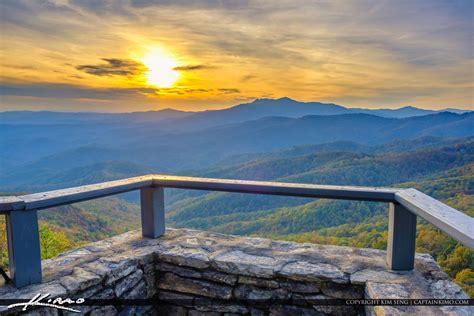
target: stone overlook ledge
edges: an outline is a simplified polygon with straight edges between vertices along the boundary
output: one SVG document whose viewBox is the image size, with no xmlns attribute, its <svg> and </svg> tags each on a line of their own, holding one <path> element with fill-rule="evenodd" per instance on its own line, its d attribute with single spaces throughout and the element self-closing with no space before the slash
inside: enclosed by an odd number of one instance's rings
<svg viewBox="0 0 474 316">
<path fill-rule="evenodd" d="M 355 314 L 388 315 L 411 313 L 426 315 L 473 315 L 471 307 L 455 306 L 381 306 L 362 308 L 339 306 L 313 306 L 312 301 L 327 298 L 353 299 L 404 298 L 434 298 L 467 299 L 467 295 L 442 272 L 430 255 L 416 254 L 415 270 L 408 272 L 395 272 L 387 270 L 385 262 L 385 251 L 303 243 L 303 244 L 259 238 L 240 237 L 187 229 L 168 229 L 165 235 L 156 239 L 142 238 L 141 232 L 133 231 L 72 250 L 42 262 L 44 279 L 43 284 L 28 286 L 18 290 L 8 285 L 0 288 L 0 299 L 32 298 L 38 293 L 50 293 L 55 297 L 88 298 L 124 298 L 133 299 L 154 298 L 164 300 L 156 306 L 133 306 L 123 307 L 78 305 L 74 307 L 89 315 L 139 314 L 160 315 L 294 315 Z M 34 311 L 40 314 L 56 315 L 63 313 L 51 308 L 42 308 Z M 0 310 L 2 314 L 16 313 L 2 305 Z"/>
</svg>

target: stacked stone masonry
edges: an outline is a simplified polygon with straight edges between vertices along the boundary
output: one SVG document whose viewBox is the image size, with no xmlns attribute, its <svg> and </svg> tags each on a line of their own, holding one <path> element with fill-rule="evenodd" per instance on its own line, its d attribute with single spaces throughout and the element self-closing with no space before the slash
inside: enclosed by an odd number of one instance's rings
<svg viewBox="0 0 474 316">
<path fill-rule="evenodd" d="M 55 258 L 42 261 L 44 283 L 19 289 L 4 284 L 0 289 L 0 299 L 30 299 L 38 293 L 50 293 L 52 297 L 98 299 L 135 299 L 154 298 L 155 306 L 88 306 L 79 304 L 73 307 L 88 315 L 321 315 L 393 315 L 409 313 L 424 315 L 474 315 L 473 307 L 461 306 L 377 306 L 373 307 L 329 306 L 317 305 L 318 300 L 328 298 L 346 299 L 417 298 L 434 298 L 467 299 L 467 295 L 442 272 L 431 256 L 420 254 L 416 255 L 416 269 L 408 272 L 394 272 L 386 269 L 384 251 L 281 241 L 259 238 L 240 237 L 187 229 L 167 229 L 166 234 L 158 239 L 143 238 L 138 231 L 129 232 L 64 253 Z M 78 315 L 44 307 L 29 312 L 38 315 Z M 14 314 L 20 310 L 1 306 L 0 314 Z"/>
</svg>

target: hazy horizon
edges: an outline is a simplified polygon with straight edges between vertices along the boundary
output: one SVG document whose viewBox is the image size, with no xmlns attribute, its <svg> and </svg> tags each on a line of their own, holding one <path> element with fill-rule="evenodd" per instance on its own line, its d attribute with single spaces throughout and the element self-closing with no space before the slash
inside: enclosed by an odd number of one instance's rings
<svg viewBox="0 0 474 316">
<path fill-rule="evenodd" d="M 231 105 L 219 108 L 190 110 L 186 109 L 181 109 L 178 107 L 172 107 L 172 106 L 160 109 L 156 109 L 132 111 L 99 111 L 77 110 L 67 110 L 63 109 L 59 110 L 43 109 L 35 109 L 31 110 L 27 109 L 22 109 L 0 110 L 0 113 L 11 112 L 48 112 L 71 113 L 90 113 L 119 114 L 134 113 L 153 112 L 157 112 L 165 110 L 169 110 L 192 113 L 221 110 L 230 109 L 230 108 L 245 104 L 250 104 L 263 99 L 255 99 L 253 100 L 249 100 L 249 102 L 236 104 L 231 104 Z M 358 107 L 353 107 L 347 106 L 343 104 L 329 103 L 321 102 L 316 100 L 308 101 L 303 101 L 292 99 L 290 98 L 292 100 L 303 103 L 310 103 L 333 104 L 344 107 L 350 109 L 354 109 L 381 110 L 381 109 L 388 110 L 397 110 L 405 108 L 415 108 L 423 110 L 432 110 L 434 109 L 420 107 L 411 105 L 408 105 L 396 107 L 366 107 L 362 106 Z M 436 111 L 449 110 L 449 109 L 460 110 L 472 111 L 472 109 L 459 107 L 451 107 L 445 108 L 436 109 Z M 276 101 L 280 99 L 288 98 L 289 97 L 284 97 L 276 99 L 266 99 Z M 277 106 L 282 106 L 280 105 L 274 105 Z"/>
</svg>

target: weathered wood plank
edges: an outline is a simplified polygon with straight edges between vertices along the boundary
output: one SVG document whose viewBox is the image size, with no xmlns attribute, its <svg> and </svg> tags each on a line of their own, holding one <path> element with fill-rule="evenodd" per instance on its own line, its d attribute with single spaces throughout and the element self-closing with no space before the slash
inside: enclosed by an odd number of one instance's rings
<svg viewBox="0 0 474 316">
<path fill-rule="evenodd" d="M 159 237 L 165 233 L 165 213 L 164 190 L 162 187 L 155 188 L 155 187 L 142 188 L 140 193 L 141 207 L 141 212 L 142 234 L 144 237 L 155 238 Z"/>
<path fill-rule="evenodd" d="M 455 209 L 450 207 L 439 201 L 414 189 L 399 190 L 395 195 L 396 201 L 404 206 L 410 211 L 423 218 L 443 231 L 469 248 L 474 249 L 474 218 L 471 217 Z"/>
<path fill-rule="evenodd" d="M 9 260 L 10 275 L 16 287 L 21 287 L 37 283 L 41 283 L 42 278 L 39 233 L 37 214 L 36 210 L 27 211 L 23 210 L 8 213 L 6 217 L 6 224 Z"/>
<path fill-rule="evenodd" d="M 155 175 L 144 176 L 90 185 L 13 197 L 5 197 L 0 200 L 0 213 L 20 209 L 40 209 L 79 202 L 139 189 L 152 185 L 166 187 L 175 188 L 205 190 L 246 193 L 293 196 L 306 197 L 388 202 L 393 201 L 395 192 L 399 189 L 389 188 L 320 185 L 255 181 L 202 178 Z"/>
<path fill-rule="evenodd" d="M 17 197 L 0 197 L 0 213 L 6 213 L 17 210 L 26 209 L 40 209 L 79 202 L 154 186 L 174 188 L 219 191 L 303 197 L 355 200 L 386 202 L 397 202 L 404 206 L 410 211 L 425 219 L 467 246 L 474 249 L 474 219 L 424 194 L 413 189 L 382 188 L 307 184 L 238 180 L 199 178 L 162 175 L 146 175 L 144 176 L 66 189 L 26 195 Z"/>
<path fill-rule="evenodd" d="M 311 184 L 289 183 L 257 181 L 204 178 L 174 176 L 154 175 L 153 185 L 174 188 L 232 192 L 274 195 L 320 198 L 340 199 L 387 202 L 394 201 L 394 194 L 400 189 L 390 188 L 358 187 L 354 186 L 316 185 Z"/>
<path fill-rule="evenodd" d="M 406 207 L 398 203 L 389 203 L 389 217 L 387 247 L 387 262 L 390 269 L 399 271 L 408 270 L 412 270 L 414 266 L 416 231 L 417 216 L 406 208 Z"/>
<path fill-rule="evenodd" d="M 84 201 L 117 194 L 135 190 L 152 185 L 153 181 L 151 175 L 143 176 L 108 182 L 77 187 L 27 195 L 19 196 L 19 198 L 25 202 L 25 209 L 41 209 Z"/>
<path fill-rule="evenodd" d="M 15 210 L 24 209 L 25 205 L 24 201 L 18 197 L 14 196 L 3 196 L 5 197 L 0 197 L 0 213 L 8 211 Z"/>
</svg>

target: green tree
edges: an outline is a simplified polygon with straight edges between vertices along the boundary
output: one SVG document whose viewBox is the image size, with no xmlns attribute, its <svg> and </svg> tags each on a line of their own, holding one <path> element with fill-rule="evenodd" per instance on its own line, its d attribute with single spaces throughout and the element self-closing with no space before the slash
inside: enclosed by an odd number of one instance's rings
<svg viewBox="0 0 474 316">
<path fill-rule="evenodd" d="M 41 224 L 39 228 L 40 240 L 41 254 L 41 258 L 45 259 L 53 257 L 69 249 L 73 248 L 73 244 L 66 236 L 63 232 L 57 229 L 44 224 Z"/>
<path fill-rule="evenodd" d="M 462 287 L 471 298 L 473 298 L 474 296 L 474 272 L 470 269 L 464 269 L 457 274 L 455 279 L 454 281 Z"/>
<path fill-rule="evenodd" d="M 439 264 L 443 267 L 444 271 L 454 278 L 462 270 L 468 269 L 470 270 L 474 269 L 474 252 L 463 246 L 458 244 L 453 252 L 449 254 L 445 260 L 440 260 Z"/>
</svg>

